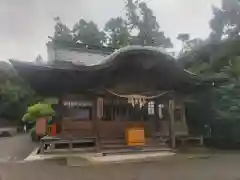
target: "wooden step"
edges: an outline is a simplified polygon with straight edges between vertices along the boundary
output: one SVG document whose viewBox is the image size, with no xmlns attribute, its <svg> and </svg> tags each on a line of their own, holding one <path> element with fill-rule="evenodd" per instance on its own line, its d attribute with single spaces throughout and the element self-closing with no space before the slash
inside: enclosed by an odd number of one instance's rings
<svg viewBox="0 0 240 180">
<path fill-rule="evenodd" d="M 101 144 L 126 144 L 126 143 L 125 139 L 102 139 L 100 140 Z"/>
<path fill-rule="evenodd" d="M 133 148 L 133 147 L 121 149 L 103 149 L 102 152 L 103 153 L 106 155 L 109 154 L 121 154 L 138 153 L 149 153 L 153 152 L 170 151 L 168 152 L 172 151 L 172 149 L 168 147 L 162 146 L 164 147 L 143 147 Z"/>
<path fill-rule="evenodd" d="M 101 148 L 105 150 L 108 149 L 129 149 L 130 147 L 125 144 L 101 144 Z"/>
<path fill-rule="evenodd" d="M 127 145 L 127 141 L 124 139 L 109 140 L 103 139 L 105 140 L 100 140 L 101 144 L 105 144 L 107 145 L 111 144 L 112 145 L 119 144 L 123 144 Z M 146 145 L 157 144 L 166 144 L 167 140 L 155 139 L 146 139 L 145 143 Z"/>
</svg>

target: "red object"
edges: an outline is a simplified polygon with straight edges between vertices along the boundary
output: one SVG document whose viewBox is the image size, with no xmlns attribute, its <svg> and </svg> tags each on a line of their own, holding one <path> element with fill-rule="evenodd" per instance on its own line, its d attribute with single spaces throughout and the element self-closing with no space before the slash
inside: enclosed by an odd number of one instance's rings
<svg viewBox="0 0 240 180">
<path fill-rule="evenodd" d="M 51 136 L 56 136 L 57 132 L 56 134 L 56 124 L 52 124 L 51 127 L 51 133 L 50 131 Z"/>
</svg>

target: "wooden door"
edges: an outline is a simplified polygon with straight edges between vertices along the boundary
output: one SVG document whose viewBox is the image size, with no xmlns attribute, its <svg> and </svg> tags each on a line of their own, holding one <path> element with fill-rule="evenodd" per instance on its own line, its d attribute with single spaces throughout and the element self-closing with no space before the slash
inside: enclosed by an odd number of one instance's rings
<svg viewBox="0 0 240 180">
<path fill-rule="evenodd" d="M 151 137 L 153 134 L 154 127 L 154 123 L 155 122 L 150 119 L 145 119 L 144 121 L 143 114 L 144 112 L 146 115 L 146 112 L 142 110 L 137 107 L 132 107 L 132 105 L 127 102 L 121 103 L 116 103 L 109 101 L 104 100 L 105 103 L 103 109 L 103 118 L 97 122 L 97 127 L 100 138 L 104 139 L 108 139 L 125 138 L 125 136 L 127 128 L 137 127 L 144 128 L 146 138 L 147 137 Z"/>
</svg>

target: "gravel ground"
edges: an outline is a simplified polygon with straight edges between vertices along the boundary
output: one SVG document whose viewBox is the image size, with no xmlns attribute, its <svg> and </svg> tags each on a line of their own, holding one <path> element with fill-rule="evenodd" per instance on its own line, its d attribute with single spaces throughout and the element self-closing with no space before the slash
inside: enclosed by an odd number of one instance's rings
<svg viewBox="0 0 240 180">
<path fill-rule="evenodd" d="M 3 180 L 76 180 L 160 180 L 158 179 L 167 180 L 208 180 L 240 180 L 240 174 L 239 168 L 240 162 L 240 154 L 217 154 L 219 155 L 214 155 L 209 158 L 202 158 L 186 155 L 178 155 L 174 157 L 164 159 L 157 161 L 128 163 L 118 164 L 98 165 L 82 167 L 68 167 L 64 165 L 64 161 L 45 161 L 22 163 L 7 163 L 0 165 L 0 172 Z"/>
<path fill-rule="evenodd" d="M 36 146 L 36 144 L 32 142 L 31 142 L 30 138 L 28 134 L 19 134 L 21 135 L 17 135 L 10 137 L 1 137 L 0 140 L 0 162 L 11 161 L 17 161 L 25 159 L 29 154 Z"/>
<path fill-rule="evenodd" d="M 36 145 L 30 141 L 29 135 L 19 135 L 8 138 L 0 138 L 0 180 L 160 180 L 158 179 L 167 180 L 215 180 L 240 180 L 240 172 L 239 168 L 240 164 L 240 153 L 236 152 L 229 152 L 200 156 L 198 155 L 182 154 L 172 157 L 167 157 L 163 159 L 154 161 L 116 164 L 100 165 L 94 165 L 82 167 L 67 167 L 64 159 L 45 161 L 25 162 L 21 161 L 33 150 Z"/>
</svg>

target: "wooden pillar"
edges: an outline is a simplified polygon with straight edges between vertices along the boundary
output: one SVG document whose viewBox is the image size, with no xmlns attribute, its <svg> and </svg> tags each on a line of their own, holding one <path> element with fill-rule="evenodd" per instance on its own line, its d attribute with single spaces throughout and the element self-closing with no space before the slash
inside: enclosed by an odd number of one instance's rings
<svg viewBox="0 0 240 180">
<path fill-rule="evenodd" d="M 175 118 L 174 116 L 174 112 L 175 106 L 174 108 L 175 104 L 174 106 L 174 100 L 169 100 L 169 107 L 170 123 L 170 132 L 171 144 L 171 148 L 175 148 L 176 146 L 175 132 L 174 127 Z"/>
<path fill-rule="evenodd" d="M 181 102 L 181 111 L 182 115 L 180 116 L 182 116 L 182 120 L 185 126 L 187 126 L 186 117 L 186 109 L 183 99 Z"/>
<path fill-rule="evenodd" d="M 63 97 L 60 97 L 57 105 L 57 111 L 56 109 L 57 118 L 56 127 L 57 125 L 56 129 L 57 127 L 57 133 L 62 133 L 63 127 L 63 119 L 65 111 L 63 103 Z"/>
<path fill-rule="evenodd" d="M 97 114 L 98 114 L 99 105 L 98 102 L 98 98 L 94 99 L 93 102 L 92 114 L 93 120 L 93 128 L 96 139 L 96 149 L 98 153 L 101 149 L 101 145 L 99 133 L 99 123 L 100 119 Z"/>
<path fill-rule="evenodd" d="M 111 114 L 111 120 L 110 118 L 111 121 L 115 120 L 114 113 L 114 107 L 115 103 L 114 105 L 114 99 L 113 100 L 112 97 L 110 102 L 111 102 L 110 106 Z"/>
<path fill-rule="evenodd" d="M 43 140 L 40 139 L 40 154 L 43 154 L 45 149 L 44 148 L 44 144 Z"/>
</svg>

